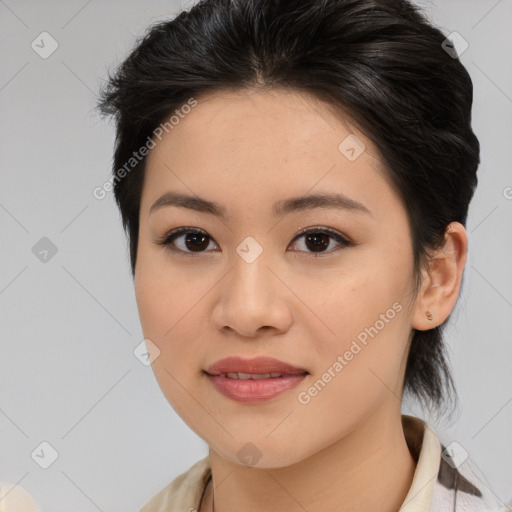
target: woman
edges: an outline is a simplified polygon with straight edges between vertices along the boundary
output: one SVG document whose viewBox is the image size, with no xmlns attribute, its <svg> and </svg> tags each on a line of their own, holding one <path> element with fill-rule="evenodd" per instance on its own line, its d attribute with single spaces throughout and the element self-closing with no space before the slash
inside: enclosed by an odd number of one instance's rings
<svg viewBox="0 0 512 512">
<path fill-rule="evenodd" d="M 406 0 L 204 0 L 172 20 L 155 24 L 108 82 L 98 106 L 103 114 L 115 116 L 117 133 L 112 184 L 130 242 L 131 267 L 140 317 L 150 360 L 161 390 L 177 413 L 209 446 L 209 453 L 144 504 L 141 512 L 200 511 L 354 510 L 419 511 L 503 510 L 470 466 L 460 446 L 442 447 L 432 428 L 422 419 L 400 413 L 405 392 L 440 414 L 455 392 L 441 334 L 458 298 L 467 253 L 466 216 L 477 182 L 479 143 L 471 128 L 472 82 L 449 40 Z"/>
<path fill-rule="evenodd" d="M 479 143 L 471 128 L 472 83 L 451 42 L 407 1 L 347 0 L 299 1 L 205 0 L 173 19 L 155 24 L 107 83 L 99 105 L 102 114 L 115 116 L 117 126 L 113 186 L 130 244 L 131 265 L 140 317 L 153 370 L 165 397 L 182 418 L 209 446 L 209 455 L 165 487 L 142 508 L 142 512 L 185 510 L 214 511 L 333 510 L 498 510 L 480 477 L 471 471 L 460 446 L 442 447 L 431 427 L 420 418 L 400 414 L 404 391 L 439 412 L 454 391 L 441 332 L 457 301 L 467 254 L 466 216 L 477 182 Z"/>
</svg>

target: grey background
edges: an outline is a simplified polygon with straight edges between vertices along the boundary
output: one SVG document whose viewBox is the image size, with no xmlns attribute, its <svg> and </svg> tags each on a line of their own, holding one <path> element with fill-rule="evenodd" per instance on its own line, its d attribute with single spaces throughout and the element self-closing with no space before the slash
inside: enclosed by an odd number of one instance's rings
<svg viewBox="0 0 512 512">
<path fill-rule="evenodd" d="M 44 511 L 135 511 L 180 473 L 207 454 L 207 445 L 183 423 L 162 395 L 150 368 L 143 365 L 132 352 L 143 340 L 129 270 L 127 247 L 111 192 L 101 201 L 94 198 L 91 191 L 109 178 L 114 138 L 113 126 L 100 120 L 94 110 L 95 96 L 106 71 L 120 62 L 149 24 L 180 10 L 178 1 L 46 1 L 0 0 L 0 154 L 1 176 L 0 199 L 1 252 L 0 281 L 0 482 L 17 482 L 31 492 Z M 442 423 L 431 422 L 444 444 L 457 441 L 487 478 L 495 495 L 503 501 L 512 499 L 512 342 L 512 273 L 510 264 L 512 249 L 512 202 L 511 143 L 512 137 L 511 0 L 442 0 L 420 2 L 428 15 L 447 34 L 457 30 L 470 45 L 460 58 L 474 79 L 474 128 L 482 147 L 479 188 L 469 210 L 470 255 L 459 302 L 447 335 L 461 406 L 457 416 Z M 44 60 L 30 46 L 42 31 L 48 31 L 60 46 L 51 56 Z M 58 452 L 58 459 L 47 469 L 42 469 L 30 455 L 45 440 Z M 50 239 L 58 251 L 44 263 L 31 250 L 44 237 Z M 404 411 L 430 419 L 415 404 L 405 404 Z"/>
</svg>

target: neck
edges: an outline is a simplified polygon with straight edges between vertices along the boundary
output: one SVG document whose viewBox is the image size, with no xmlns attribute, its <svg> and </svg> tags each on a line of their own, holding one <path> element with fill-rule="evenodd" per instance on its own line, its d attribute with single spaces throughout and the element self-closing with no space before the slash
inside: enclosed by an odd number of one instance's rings
<svg viewBox="0 0 512 512">
<path fill-rule="evenodd" d="M 204 503 L 208 511 L 213 510 L 213 502 L 215 512 L 226 512 L 234 510 L 241 512 L 275 512 L 285 510 L 322 510 L 326 512 L 345 510 L 378 510 L 382 512 L 396 512 L 403 503 L 411 485 L 416 465 L 405 440 L 400 413 L 392 415 L 371 417 L 349 434 L 312 456 L 290 466 L 266 469 L 243 466 L 227 461 L 210 448 L 210 457 L 212 472 L 212 488 L 205 495 Z"/>
</svg>

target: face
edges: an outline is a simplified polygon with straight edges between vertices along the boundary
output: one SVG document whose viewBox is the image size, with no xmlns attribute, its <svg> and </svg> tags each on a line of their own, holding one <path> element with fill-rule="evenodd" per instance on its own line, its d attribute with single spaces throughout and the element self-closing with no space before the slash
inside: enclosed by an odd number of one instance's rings
<svg viewBox="0 0 512 512">
<path fill-rule="evenodd" d="M 184 421 L 222 457 L 242 465 L 245 450 L 264 467 L 282 467 L 296 463 L 342 439 L 372 417 L 400 410 L 400 399 L 414 305 L 412 244 L 406 211 L 369 140 L 348 121 L 332 111 L 329 105 L 300 92 L 245 92 L 214 93 L 197 99 L 197 105 L 158 141 L 149 154 L 141 200 L 139 237 L 135 281 L 136 296 L 144 337 L 151 340 L 152 368 L 165 397 Z M 308 373 L 287 380 L 293 385 L 266 399 L 256 400 L 254 391 L 245 402 L 222 394 L 205 371 L 218 360 L 233 356 L 249 359 L 262 356 L 278 359 Z M 196 209 L 168 201 L 151 208 L 163 195 L 170 192 L 216 203 L 225 216 L 216 215 L 212 207 Z M 301 201 L 286 203 L 291 198 L 336 194 L 341 202 Z M 274 385 L 269 378 L 264 384 L 228 383 L 229 388 L 253 385 L 264 392 Z M 280 387 L 285 376 L 271 379 Z M 185 228 L 173 237 L 167 236 L 177 228 Z"/>
</svg>

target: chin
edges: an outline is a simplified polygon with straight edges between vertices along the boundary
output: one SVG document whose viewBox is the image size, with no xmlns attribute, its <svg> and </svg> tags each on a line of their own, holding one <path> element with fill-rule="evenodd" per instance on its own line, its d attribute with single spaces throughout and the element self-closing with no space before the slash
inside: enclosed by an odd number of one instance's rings
<svg viewBox="0 0 512 512">
<path fill-rule="evenodd" d="M 298 451 L 295 442 L 285 446 L 282 442 L 278 442 L 278 446 L 266 439 L 262 439 L 260 443 L 256 438 L 256 441 L 237 441 L 233 442 L 225 449 L 218 449 L 212 448 L 219 456 L 233 464 L 250 468 L 267 469 L 273 469 L 287 467 L 302 461 L 307 455 Z"/>
</svg>

